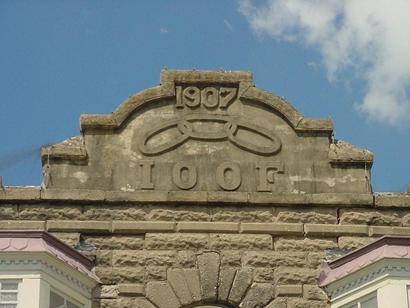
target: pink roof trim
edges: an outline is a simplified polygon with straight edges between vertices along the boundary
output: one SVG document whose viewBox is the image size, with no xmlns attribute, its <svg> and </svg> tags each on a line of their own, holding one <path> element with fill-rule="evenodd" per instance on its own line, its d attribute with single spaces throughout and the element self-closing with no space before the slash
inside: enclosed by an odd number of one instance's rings
<svg viewBox="0 0 410 308">
<path fill-rule="evenodd" d="M 45 252 L 53 256 L 78 271 L 99 282 L 98 277 L 92 272 L 93 262 L 89 259 L 77 251 L 50 234 L 44 231 L 16 230 L 10 231 L 0 231 L 0 253 L 5 252 Z"/>
<path fill-rule="evenodd" d="M 399 237 L 385 236 L 370 244 L 356 250 L 338 259 L 323 264 L 319 279 L 320 286 L 326 286 L 333 282 L 357 271 L 384 258 L 405 259 L 410 259 L 410 237 Z"/>
</svg>

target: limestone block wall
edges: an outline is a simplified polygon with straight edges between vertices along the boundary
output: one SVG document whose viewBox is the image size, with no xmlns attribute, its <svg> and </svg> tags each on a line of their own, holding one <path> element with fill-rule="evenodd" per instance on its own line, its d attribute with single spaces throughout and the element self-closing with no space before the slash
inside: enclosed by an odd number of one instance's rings
<svg viewBox="0 0 410 308">
<path fill-rule="evenodd" d="M 0 193 L 0 229 L 45 229 L 69 245 L 82 249 L 95 263 L 95 273 L 100 277 L 102 284 L 94 293 L 94 307 L 127 307 L 162 308 L 193 307 L 201 303 L 219 303 L 234 307 L 276 307 L 280 308 L 301 307 L 329 307 L 327 295 L 317 284 L 321 263 L 369 243 L 382 235 L 410 235 L 410 195 L 384 195 L 334 194 L 266 196 L 257 200 L 249 197 L 245 200 L 205 201 L 199 196 L 186 195 L 178 201 L 155 201 L 155 197 L 138 194 L 121 194 L 98 191 L 43 191 L 31 188 L 10 188 Z"/>
</svg>

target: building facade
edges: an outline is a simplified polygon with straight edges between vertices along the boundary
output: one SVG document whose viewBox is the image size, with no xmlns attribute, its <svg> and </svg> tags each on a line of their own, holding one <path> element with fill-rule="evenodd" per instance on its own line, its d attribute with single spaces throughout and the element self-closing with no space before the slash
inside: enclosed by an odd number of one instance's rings
<svg viewBox="0 0 410 308">
<path fill-rule="evenodd" d="M 5 230 L 44 230 L 92 260 L 97 286 L 88 297 L 95 307 L 139 307 L 144 308 L 223 307 L 365 307 L 368 297 L 373 308 L 376 288 L 367 290 L 363 283 L 341 285 L 355 275 L 378 262 L 397 258 L 406 263 L 407 254 L 386 255 L 375 261 L 346 269 L 352 260 L 349 253 L 353 251 L 372 243 L 385 235 L 398 236 L 410 235 L 410 194 L 379 194 L 372 192 L 370 177 L 374 154 L 334 138 L 331 120 L 305 118 L 286 101 L 254 86 L 249 72 L 175 71 L 163 70 L 160 85 L 132 95 L 110 115 L 81 115 L 81 135 L 42 149 L 43 187 L 8 187 L 0 192 L 0 229 Z M 407 244 L 387 245 L 387 249 L 402 251 Z M 339 267 L 344 269 L 343 274 L 334 274 Z M 352 256 L 364 256 L 363 251 Z"/>
</svg>

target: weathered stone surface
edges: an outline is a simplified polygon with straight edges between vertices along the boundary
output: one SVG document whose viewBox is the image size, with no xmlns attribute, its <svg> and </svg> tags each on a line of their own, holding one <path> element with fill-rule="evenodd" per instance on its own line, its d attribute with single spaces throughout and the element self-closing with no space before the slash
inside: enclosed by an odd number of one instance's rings
<svg viewBox="0 0 410 308">
<path fill-rule="evenodd" d="M 94 245 L 97 249 L 101 249 L 103 250 L 108 249 L 112 250 L 131 249 L 142 249 L 144 245 L 144 240 L 143 236 L 136 235 L 132 236 L 119 236 L 105 235 L 90 235 L 84 236 L 85 241 L 90 244 Z"/>
<path fill-rule="evenodd" d="M 144 276 L 145 281 L 162 281 L 166 280 L 167 276 L 167 266 L 161 266 L 149 265 L 151 266 L 146 266 L 145 271 L 145 278 Z"/>
<path fill-rule="evenodd" d="M 410 235 L 410 227 L 397 227 L 379 226 L 370 226 L 369 229 L 369 236 L 375 236 L 394 235 L 401 235 L 406 236 Z"/>
<path fill-rule="evenodd" d="M 321 251 L 323 250 L 337 247 L 337 243 L 336 239 L 332 239 L 310 238 L 276 238 L 274 244 L 275 250 L 280 251 L 294 250 L 301 251 Z"/>
<path fill-rule="evenodd" d="M 222 302 L 226 302 L 228 299 L 229 294 L 232 286 L 235 275 L 236 275 L 237 269 L 232 267 L 222 267 L 220 270 L 219 276 L 218 287 L 218 300 Z"/>
<path fill-rule="evenodd" d="M 378 194 L 376 194 L 375 199 L 375 203 L 376 207 L 386 207 L 384 208 L 392 207 L 405 208 L 409 208 L 410 206 L 410 186 L 409 184 L 407 194 L 393 194 L 389 195 L 383 194 L 384 195 Z"/>
<path fill-rule="evenodd" d="M 239 207 L 212 207 L 212 220 L 215 221 L 238 222 L 272 222 L 274 218 L 272 211 L 272 209 L 264 207 L 239 208 Z"/>
<path fill-rule="evenodd" d="M 195 232 L 216 233 L 220 232 L 223 233 L 239 233 L 239 223 L 223 222 L 178 222 L 177 225 L 177 232 Z"/>
<path fill-rule="evenodd" d="M 117 283 L 140 283 L 144 282 L 145 275 L 147 270 L 143 267 L 114 267 L 116 268 L 112 268 L 112 270 L 111 274 L 112 280 L 110 281 Z"/>
<path fill-rule="evenodd" d="M 151 306 L 150 306 L 148 301 L 145 300 L 137 302 L 134 298 L 120 297 L 119 298 L 113 299 L 101 299 L 98 304 L 100 304 L 98 306 L 94 306 L 92 307 L 103 308 L 132 308 L 136 307 L 143 308 L 153 308 L 152 304 Z"/>
<path fill-rule="evenodd" d="M 331 305 L 324 301 L 315 301 L 300 299 L 289 299 L 288 301 L 287 308 L 329 308 L 330 306 Z"/>
<path fill-rule="evenodd" d="M 146 212 L 142 208 L 135 206 L 121 206 L 115 205 L 109 204 L 111 205 L 102 205 L 104 206 L 98 205 L 99 206 L 92 205 L 84 207 L 84 214 L 85 219 L 94 220 L 145 220 Z"/>
<path fill-rule="evenodd" d="M 240 307 L 246 308 L 263 307 L 273 298 L 274 294 L 274 288 L 272 284 L 262 283 L 254 283 L 247 292 L 245 296 L 240 305 Z"/>
<path fill-rule="evenodd" d="M 194 251 L 190 250 L 183 250 L 177 252 L 177 257 L 178 265 L 183 268 L 192 268 L 196 266 L 196 255 Z"/>
<path fill-rule="evenodd" d="M 274 279 L 274 268 L 270 267 L 255 267 L 257 268 L 253 268 L 253 281 L 256 282 L 266 282 L 273 283 Z"/>
<path fill-rule="evenodd" d="M 182 269 L 169 269 L 167 273 L 167 279 L 177 297 L 182 305 L 187 305 L 193 302 L 194 301 L 192 297 L 186 280 Z"/>
<path fill-rule="evenodd" d="M 207 252 L 198 256 L 197 260 L 200 277 L 201 289 L 202 299 L 206 301 L 215 301 L 217 297 L 217 288 L 219 272 L 220 262 L 220 257 L 218 253 L 212 252 Z"/>
<path fill-rule="evenodd" d="M 275 290 L 276 296 L 298 296 L 302 295 L 303 292 L 302 285 L 297 284 L 295 285 L 276 285 Z"/>
<path fill-rule="evenodd" d="M 273 249 L 273 244 L 272 237 L 269 235 L 260 235 L 242 234 L 238 235 L 232 234 L 210 234 L 210 248 L 219 250 L 224 249 L 244 249 L 248 250 L 259 249 Z"/>
<path fill-rule="evenodd" d="M 117 287 L 118 293 L 119 295 L 132 296 L 143 296 L 145 293 L 145 289 L 143 284 L 119 284 Z"/>
<path fill-rule="evenodd" d="M 99 221 L 85 221 L 63 220 L 47 220 L 47 231 L 79 231 L 89 233 L 111 233 L 111 222 Z"/>
<path fill-rule="evenodd" d="M 177 297 L 173 291 L 170 285 L 166 282 L 149 282 L 146 287 L 146 295 L 149 300 L 153 303 L 160 308 L 180 308 L 181 305 Z"/>
<path fill-rule="evenodd" d="M 21 220 L 4 220 L 0 221 L 0 229 L 5 230 L 45 230 L 45 222 L 43 221 L 22 220 Z"/>
<path fill-rule="evenodd" d="M 277 284 L 316 284 L 319 276 L 319 270 L 307 269 L 298 268 L 290 267 L 279 267 L 275 269 L 275 279 Z"/>
<path fill-rule="evenodd" d="M 113 252 L 113 266 L 146 266 L 150 265 L 157 266 L 171 266 L 177 262 L 176 257 L 176 251 L 169 250 L 163 251 L 149 251 L 141 250 L 143 251 L 125 250 L 117 250 Z"/>
<path fill-rule="evenodd" d="M 4 189 L 0 189 L 0 200 L 6 200 L 10 201 L 11 200 L 15 201 L 26 200 L 31 200 L 31 201 L 40 199 L 40 189 L 38 188 L 26 187 L 7 187 Z"/>
<path fill-rule="evenodd" d="M 21 205 L 19 208 L 19 219 L 44 220 L 77 220 L 84 219 L 82 212 L 82 207 L 78 205 L 65 205 L 57 204 L 59 205 L 47 204 L 30 204 L 26 205 Z"/>
<path fill-rule="evenodd" d="M 0 219 L 3 220 L 12 219 L 16 219 L 18 215 L 17 209 L 17 205 L 4 204 L 0 204 Z M 33 218 L 28 218 L 31 219 L 35 219 Z"/>
<path fill-rule="evenodd" d="M 149 232 L 170 232 L 175 231 L 175 224 L 176 223 L 172 222 L 138 221 L 112 221 L 112 232 L 120 234 L 143 234 Z"/>
<path fill-rule="evenodd" d="M 136 298 L 134 303 L 133 304 L 134 306 L 132 307 L 137 308 L 156 308 L 153 304 L 146 299 L 144 298 Z"/>
<path fill-rule="evenodd" d="M 79 242 L 80 234 L 75 232 L 71 233 L 65 232 L 52 232 L 51 234 L 66 244 L 72 247 L 73 247 Z"/>
<path fill-rule="evenodd" d="M 310 208 L 306 209 L 300 208 L 277 208 L 275 212 L 276 216 L 276 222 L 294 223 L 329 224 L 337 224 L 337 213 L 336 209 L 316 208 Z"/>
<path fill-rule="evenodd" d="M 265 307 L 266 308 L 287 308 L 287 299 L 285 298 L 276 298 Z"/>
<path fill-rule="evenodd" d="M 297 224 L 275 223 L 241 223 L 241 233 L 259 233 L 277 235 L 303 235 L 303 224 Z"/>
<path fill-rule="evenodd" d="M 100 287 L 95 289 L 93 292 L 93 297 L 96 298 L 117 298 L 118 296 L 118 289 L 117 285 L 101 285 Z"/>
<path fill-rule="evenodd" d="M 206 249 L 209 244 L 209 236 L 206 234 L 182 233 L 184 234 L 176 233 L 168 233 L 170 234 L 162 233 L 148 233 L 145 237 L 145 248 L 148 249 L 155 250 L 182 249 L 186 250 L 193 249 Z"/>
<path fill-rule="evenodd" d="M 306 256 L 306 252 L 292 251 L 262 251 L 258 252 L 254 251 L 252 252 L 245 252 L 243 257 L 242 262 L 244 266 L 257 267 L 263 267 L 270 268 L 280 266 L 298 266 L 302 267 L 307 265 Z"/>
<path fill-rule="evenodd" d="M 144 219 L 151 221 L 211 221 L 209 208 L 197 207 L 180 206 L 172 207 L 167 207 L 151 206 L 146 209 L 147 213 Z"/>
<path fill-rule="evenodd" d="M 341 210 L 340 215 L 340 223 L 344 224 L 369 225 L 386 225 L 384 226 L 401 225 L 401 219 L 402 215 L 400 213 L 392 211 L 377 211 L 366 209 L 355 210 L 351 210 L 345 209 L 347 210 Z"/>
<path fill-rule="evenodd" d="M 95 260 L 94 262 L 96 266 L 112 266 L 112 254 L 113 254 L 111 250 L 99 250 L 94 252 L 95 256 Z"/>
<path fill-rule="evenodd" d="M 367 245 L 376 240 L 375 238 L 369 237 L 355 237 L 343 236 L 338 238 L 338 244 L 339 248 L 345 249 L 352 250 L 363 247 L 363 246 Z"/>
<path fill-rule="evenodd" d="M 183 274 L 186 282 L 188 286 L 188 288 L 194 302 L 197 302 L 201 300 L 201 288 L 199 274 L 199 270 L 195 269 L 183 269 Z"/>
<path fill-rule="evenodd" d="M 342 235 L 368 235 L 368 225 L 337 225 L 315 224 L 305 224 L 304 227 L 305 234 L 308 236 L 315 236 L 328 237 Z"/>
<path fill-rule="evenodd" d="M 327 301 L 328 299 L 328 297 L 324 290 L 319 287 L 316 285 L 304 285 L 303 288 L 303 296 L 305 299 L 312 300 Z"/>
<path fill-rule="evenodd" d="M 224 250 L 220 252 L 221 256 L 221 264 L 222 266 L 239 267 L 241 266 L 241 260 L 243 252 L 244 251 L 232 250 Z"/>
<path fill-rule="evenodd" d="M 251 269 L 245 268 L 244 268 L 237 271 L 235 276 L 233 282 L 228 298 L 229 302 L 238 305 L 242 300 L 245 295 L 245 294 L 252 282 L 252 273 Z"/>
</svg>

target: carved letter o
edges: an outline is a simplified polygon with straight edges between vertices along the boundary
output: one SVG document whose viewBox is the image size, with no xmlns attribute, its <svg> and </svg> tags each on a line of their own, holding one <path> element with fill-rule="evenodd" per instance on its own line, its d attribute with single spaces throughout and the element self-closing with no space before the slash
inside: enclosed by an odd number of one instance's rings
<svg viewBox="0 0 410 308">
<path fill-rule="evenodd" d="M 230 162 L 224 162 L 219 165 L 216 170 L 216 181 L 219 186 L 223 189 L 228 191 L 232 191 L 237 189 L 240 186 L 241 182 L 241 174 L 239 166 L 237 164 Z M 229 169 L 230 170 L 232 174 L 232 175 L 231 179 L 227 180 L 226 177 L 226 173 Z"/>
<path fill-rule="evenodd" d="M 186 190 L 193 188 L 196 185 L 197 181 L 197 174 L 195 166 L 190 163 L 179 162 L 174 165 L 172 173 L 173 181 L 176 186 L 181 189 Z M 183 177 L 183 174 L 184 170 L 187 174 L 187 177 Z"/>
</svg>

